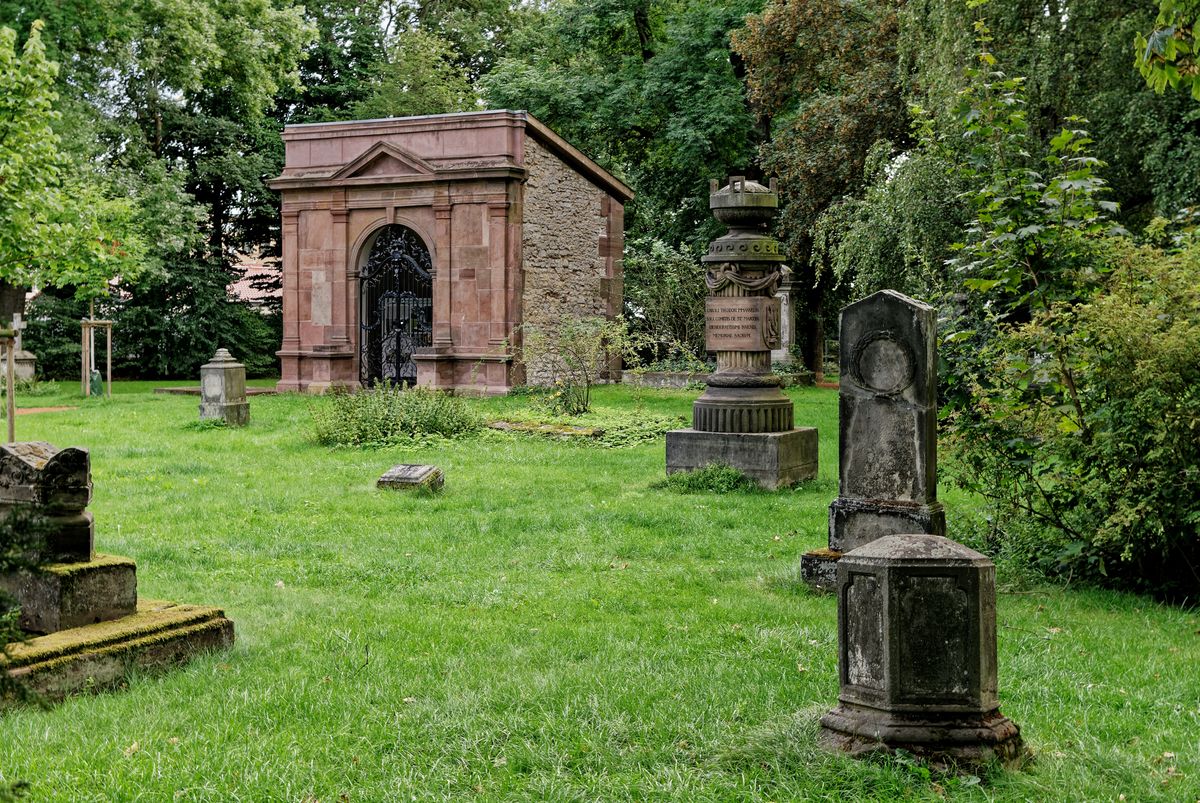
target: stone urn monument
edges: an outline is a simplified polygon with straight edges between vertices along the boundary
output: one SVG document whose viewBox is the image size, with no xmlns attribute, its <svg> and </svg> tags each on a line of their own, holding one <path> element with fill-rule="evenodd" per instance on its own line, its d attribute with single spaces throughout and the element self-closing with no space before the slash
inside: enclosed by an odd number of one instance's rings
<svg viewBox="0 0 1200 803">
<path fill-rule="evenodd" d="M 774 489 L 815 477 L 817 470 L 817 431 L 813 428 L 794 429 L 792 401 L 781 392 L 779 377 L 771 372 L 771 351 L 780 347 L 781 307 L 776 291 L 787 273 L 779 243 L 766 230 L 777 211 L 778 197 L 773 179 L 768 187 L 736 175 L 725 188 L 711 183 L 710 206 L 716 218 L 729 227 L 727 234 L 712 242 L 703 262 L 707 265 L 706 342 L 708 350 L 716 352 L 717 370 L 706 378 L 706 390 L 693 406 L 693 427 L 667 433 L 667 473 L 695 470 L 712 463 L 735 467 L 767 489 Z"/>
</svg>

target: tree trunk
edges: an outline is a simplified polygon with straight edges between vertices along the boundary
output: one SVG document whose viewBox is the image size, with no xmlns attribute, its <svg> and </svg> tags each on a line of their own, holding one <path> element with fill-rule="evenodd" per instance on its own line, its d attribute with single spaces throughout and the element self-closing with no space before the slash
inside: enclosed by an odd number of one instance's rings
<svg viewBox="0 0 1200 803">
<path fill-rule="evenodd" d="M 6 281 L 0 279 L 0 327 L 6 327 L 10 325 L 15 314 L 25 315 L 25 297 L 29 288 L 13 285 Z"/>
</svg>

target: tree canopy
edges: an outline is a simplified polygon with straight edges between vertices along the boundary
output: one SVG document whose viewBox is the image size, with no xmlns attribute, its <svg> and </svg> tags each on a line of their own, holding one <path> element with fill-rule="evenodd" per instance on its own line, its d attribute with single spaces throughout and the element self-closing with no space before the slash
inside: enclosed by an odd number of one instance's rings
<svg viewBox="0 0 1200 803">
<path fill-rule="evenodd" d="M 42 25 L 35 21 L 20 53 L 16 49 L 16 34 L 11 28 L 0 28 L 0 278 L 13 285 L 72 286 L 82 295 L 99 295 L 106 292 L 108 281 L 118 275 L 133 276 L 141 270 L 144 244 L 133 217 L 133 204 L 126 198 L 117 197 L 86 165 L 71 161 L 53 127 L 60 116 L 55 107 L 57 66 L 47 58 L 41 35 Z"/>
</svg>

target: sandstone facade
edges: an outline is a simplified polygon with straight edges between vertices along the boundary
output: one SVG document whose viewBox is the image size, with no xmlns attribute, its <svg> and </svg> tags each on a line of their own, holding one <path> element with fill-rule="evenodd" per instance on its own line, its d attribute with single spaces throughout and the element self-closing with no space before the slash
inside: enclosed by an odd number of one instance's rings
<svg viewBox="0 0 1200 803">
<path fill-rule="evenodd" d="M 503 393 L 514 381 L 512 347 L 524 322 L 546 323 L 564 314 L 615 314 L 620 310 L 624 203 L 633 196 L 630 190 L 529 114 L 517 111 L 491 111 L 410 118 L 287 126 L 284 132 L 286 162 L 283 174 L 271 184 L 282 192 L 284 316 L 281 390 L 320 391 L 332 385 L 357 385 L 368 378 L 372 312 L 363 299 L 364 279 L 373 245 L 387 226 L 404 226 L 428 252 L 427 343 L 412 351 L 419 385 Z"/>
</svg>

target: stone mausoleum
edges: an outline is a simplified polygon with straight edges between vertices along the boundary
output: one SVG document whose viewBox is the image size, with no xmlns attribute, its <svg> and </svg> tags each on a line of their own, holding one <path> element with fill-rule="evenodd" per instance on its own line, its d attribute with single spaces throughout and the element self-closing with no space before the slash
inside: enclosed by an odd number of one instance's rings
<svg viewBox="0 0 1200 803">
<path fill-rule="evenodd" d="M 512 348 L 523 324 L 549 328 L 565 318 L 619 315 L 622 301 L 623 208 L 633 192 L 528 113 L 502 110 L 364 121 L 294 125 L 285 127 L 285 171 L 270 184 L 282 193 L 283 327 L 281 390 L 319 392 L 333 385 L 358 386 L 383 380 L 500 393 L 523 378 L 513 369 Z"/>
</svg>

